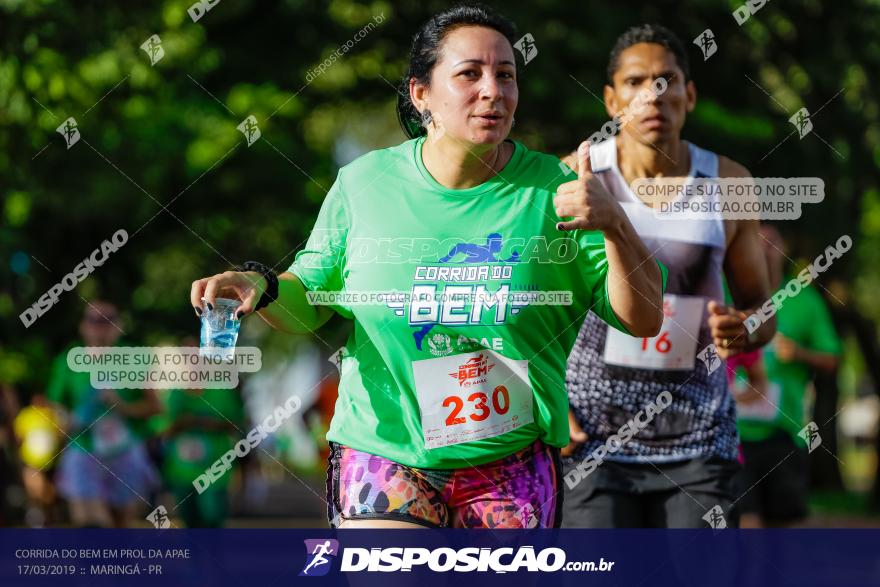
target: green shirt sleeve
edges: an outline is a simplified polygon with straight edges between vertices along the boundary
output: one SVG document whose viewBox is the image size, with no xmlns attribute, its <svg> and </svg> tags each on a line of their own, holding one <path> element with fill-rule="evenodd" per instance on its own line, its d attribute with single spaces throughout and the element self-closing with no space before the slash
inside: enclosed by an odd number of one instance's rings
<svg viewBox="0 0 880 587">
<path fill-rule="evenodd" d="M 579 247 L 578 256 L 584 255 L 575 266 L 580 270 L 587 289 L 592 293 L 591 310 L 610 326 L 630 336 L 631 334 L 613 311 L 608 290 L 608 264 L 604 244 L 604 238 L 601 232 L 576 230 L 574 235 Z M 660 262 L 656 261 L 661 272 L 662 289 L 665 293 L 668 274 L 667 268 Z"/>
<path fill-rule="evenodd" d="M 315 224 L 304 249 L 298 252 L 292 264 L 288 270 L 299 278 L 307 290 L 312 291 L 340 292 L 344 290 L 344 277 L 343 272 L 345 263 L 346 243 L 351 223 L 351 218 L 342 185 L 342 172 L 329 190 L 322 205 Z M 333 305 L 334 310 L 347 317 L 353 317 L 350 309 L 341 305 Z"/>
</svg>

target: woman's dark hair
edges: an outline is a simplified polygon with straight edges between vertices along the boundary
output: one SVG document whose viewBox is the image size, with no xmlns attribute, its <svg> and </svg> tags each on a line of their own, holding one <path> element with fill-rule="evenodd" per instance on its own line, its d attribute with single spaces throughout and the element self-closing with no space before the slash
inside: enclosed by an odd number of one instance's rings
<svg viewBox="0 0 880 587">
<path fill-rule="evenodd" d="M 513 46 L 516 38 L 516 29 L 512 22 L 484 5 L 478 4 L 461 4 L 437 14 L 427 21 L 413 38 L 409 68 L 399 87 L 398 93 L 397 116 L 402 129 L 408 138 L 415 138 L 426 133 L 421 115 L 412 102 L 409 90 L 409 82 L 413 77 L 421 84 L 429 85 L 432 71 L 439 58 L 441 44 L 447 35 L 456 29 L 465 26 L 482 26 L 496 30 L 506 38 Z"/>
<path fill-rule="evenodd" d="M 676 34 L 667 28 L 656 24 L 642 24 L 629 29 L 619 36 L 610 54 L 607 70 L 608 84 L 613 86 L 613 76 L 619 67 L 620 56 L 627 48 L 640 43 L 652 43 L 661 45 L 673 54 L 678 65 L 684 73 L 684 81 L 690 80 L 690 72 L 688 56 L 681 41 Z"/>
</svg>

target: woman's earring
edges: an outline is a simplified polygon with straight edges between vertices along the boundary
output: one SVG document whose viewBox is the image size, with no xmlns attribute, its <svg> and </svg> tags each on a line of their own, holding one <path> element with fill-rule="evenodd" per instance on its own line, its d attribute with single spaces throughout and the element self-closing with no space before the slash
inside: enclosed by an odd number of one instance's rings
<svg viewBox="0 0 880 587">
<path fill-rule="evenodd" d="M 511 125 L 511 127 L 512 129 L 515 125 L 515 117 L 513 117 L 512 120 Z"/>
<path fill-rule="evenodd" d="M 430 123 L 431 123 L 432 119 L 432 114 L 429 109 L 425 109 L 421 114 L 421 123 L 423 127 L 427 128 Z"/>
</svg>

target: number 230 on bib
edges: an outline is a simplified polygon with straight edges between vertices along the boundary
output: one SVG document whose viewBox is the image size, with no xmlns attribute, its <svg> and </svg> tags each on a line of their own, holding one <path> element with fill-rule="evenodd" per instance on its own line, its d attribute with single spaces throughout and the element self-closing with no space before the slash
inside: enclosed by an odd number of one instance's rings
<svg viewBox="0 0 880 587">
<path fill-rule="evenodd" d="M 510 359 L 487 349 L 475 352 L 413 362 L 416 391 L 421 413 L 422 427 L 426 448 L 431 449 L 498 436 L 532 422 L 532 390 L 528 374 L 528 361 Z"/>
</svg>

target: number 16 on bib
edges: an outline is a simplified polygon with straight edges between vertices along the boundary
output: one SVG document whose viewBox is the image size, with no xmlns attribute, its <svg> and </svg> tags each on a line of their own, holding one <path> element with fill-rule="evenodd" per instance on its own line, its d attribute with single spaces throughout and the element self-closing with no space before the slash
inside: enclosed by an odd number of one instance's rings
<svg viewBox="0 0 880 587">
<path fill-rule="evenodd" d="M 609 327 L 606 338 L 604 359 L 607 364 L 646 369 L 667 370 L 691 370 L 694 366 L 699 332 L 706 300 L 702 297 L 667 294 L 664 297 L 664 320 L 659 334 L 651 338 L 636 338 Z"/>
</svg>

